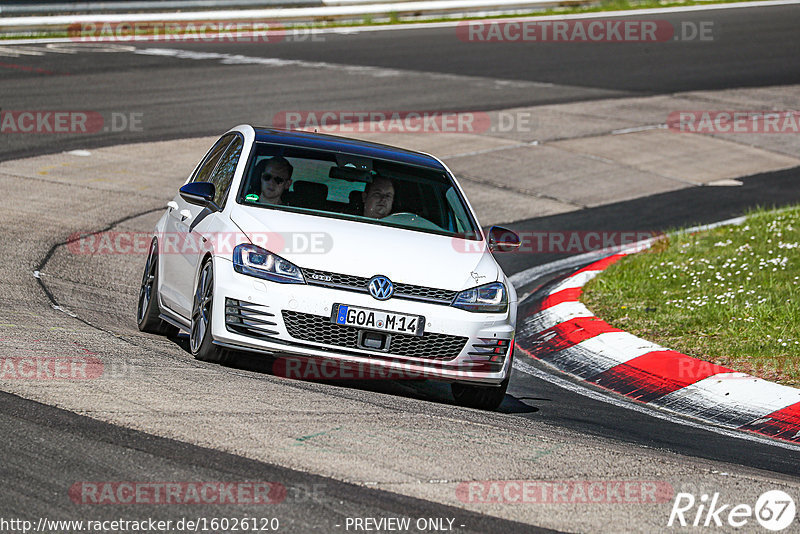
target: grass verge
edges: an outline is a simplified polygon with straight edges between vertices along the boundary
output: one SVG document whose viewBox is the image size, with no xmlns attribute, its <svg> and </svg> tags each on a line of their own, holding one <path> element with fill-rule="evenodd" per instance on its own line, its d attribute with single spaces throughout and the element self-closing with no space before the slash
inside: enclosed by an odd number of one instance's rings
<svg viewBox="0 0 800 534">
<path fill-rule="evenodd" d="M 800 206 L 778 211 L 757 210 L 749 213 L 745 223 L 693 234 L 673 233 L 657 243 L 650 251 L 625 257 L 593 280 L 584 289 L 582 300 L 597 316 L 614 326 L 682 353 L 787 385 L 800 386 L 800 222 Z"/>
</svg>

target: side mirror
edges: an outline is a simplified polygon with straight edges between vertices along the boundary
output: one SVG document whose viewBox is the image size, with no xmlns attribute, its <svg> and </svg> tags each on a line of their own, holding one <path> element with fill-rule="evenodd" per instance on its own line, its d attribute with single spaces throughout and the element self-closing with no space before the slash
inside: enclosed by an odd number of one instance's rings
<svg viewBox="0 0 800 534">
<path fill-rule="evenodd" d="M 205 207 L 206 206 L 210 205 L 214 206 L 213 200 L 215 196 L 215 187 L 213 183 L 207 182 L 194 182 L 184 185 L 179 191 L 182 198 L 188 203 Z"/>
<path fill-rule="evenodd" d="M 490 251 L 495 252 L 515 252 L 520 246 L 520 239 L 518 235 L 512 231 L 499 226 L 494 226 L 490 228 L 488 235 L 488 243 Z"/>
</svg>

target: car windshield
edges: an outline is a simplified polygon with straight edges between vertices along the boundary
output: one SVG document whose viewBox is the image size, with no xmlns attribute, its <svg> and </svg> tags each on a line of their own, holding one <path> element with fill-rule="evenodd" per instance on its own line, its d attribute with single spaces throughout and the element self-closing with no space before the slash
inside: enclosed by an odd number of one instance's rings
<svg viewBox="0 0 800 534">
<path fill-rule="evenodd" d="M 467 208 L 462 195 L 446 172 L 393 161 L 346 154 L 263 143 L 257 143 L 247 169 L 236 201 L 241 204 L 259 207 L 309 213 L 330 217 L 351 219 L 366 223 L 398 227 L 468 239 L 479 239 L 476 224 Z"/>
</svg>

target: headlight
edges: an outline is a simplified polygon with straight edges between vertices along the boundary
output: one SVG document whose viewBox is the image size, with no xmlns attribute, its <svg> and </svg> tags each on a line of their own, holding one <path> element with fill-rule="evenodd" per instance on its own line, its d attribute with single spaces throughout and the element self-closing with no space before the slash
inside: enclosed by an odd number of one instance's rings
<svg viewBox="0 0 800 534">
<path fill-rule="evenodd" d="M 492 312 L 505 312 L 508 307 L 508 301 L 505 287 L 501 282 L 496 282 L 463 291 L 458 294 L 452 305 L 456 307 L 464 309 L 468 311 L 489 313 Z"/>
<path fill-rule="evenodd" d="M 234 248 L 233 258 L 234 270 L 240 273 L 280 283 L 306 283 L 300 269 L 290 262 L 266 250 L 251 244 L 241 244 Z"/>
</svg>

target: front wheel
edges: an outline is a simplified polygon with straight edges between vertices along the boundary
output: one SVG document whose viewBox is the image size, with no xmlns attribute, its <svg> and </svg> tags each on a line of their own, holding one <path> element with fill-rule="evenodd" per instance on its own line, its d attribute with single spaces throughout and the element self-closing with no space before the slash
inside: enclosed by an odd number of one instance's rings
<svg viewBox="0 0 800 534">
<path fill-rule="evenodd" d="M 495 410 L 502 402 L 505 396 L 510 378 L 506 378 L 499 386 L 484 386 L 459 383 L 455 382 L 451 384 L 451 390 L 457 404 L 461 406 L 485 410 Z"/>
<path fill-rule="evenodd" d="M 213 303 L 214 281 L 212 260 L 207 260 L 203 265 L 198 282 L 193 301 L 190 336 L 190 350 L 194 357 L 199 360 L 216 363 L 226 363 L 228 351 L 213 344 L 213 339 L 211 333 L 211 321 L 213 309 Z"/>
<path fill-rule="evenodd" d="M 152 243 L 145 267 L 140 289 L 137 310 L 137 321 L 139 330 L 144 332 L 172 336 L 177 335 L 179 329 L 160 319 L 160 312 L 158 302 L 158 243 L 155 239 Z"/>
</svg>

